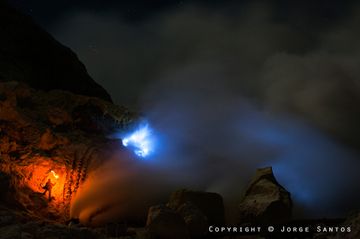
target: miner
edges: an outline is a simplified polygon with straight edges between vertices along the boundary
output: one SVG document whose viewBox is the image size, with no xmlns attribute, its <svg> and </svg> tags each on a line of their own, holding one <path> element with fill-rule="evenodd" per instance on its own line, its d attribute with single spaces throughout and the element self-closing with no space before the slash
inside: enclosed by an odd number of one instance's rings
<svg viewBox="0 0 360 239">
<path fill-rule="evenodd" d="M 51 192 L 53 187 L 55 184 L 54 182 L 53 184 L 49 178 L 48 180 L 44 186 L 42 187 L 45 191 L 44 190 L 43 195 L 45 195 L 47 191 L 49 194 L 49 201 L 51 201 L 52 195 L 51 197 Z"/>
</svg>

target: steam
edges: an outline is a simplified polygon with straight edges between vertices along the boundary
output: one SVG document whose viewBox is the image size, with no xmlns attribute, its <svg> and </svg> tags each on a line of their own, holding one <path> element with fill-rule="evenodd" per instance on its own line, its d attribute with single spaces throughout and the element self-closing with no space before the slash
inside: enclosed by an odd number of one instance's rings
<svg viewBox="0 0 360 239">
<path fill-rule="evenodd" d="M 179 187 L 221 192 L 230 208 L 238 202 L 245 186 L 257 167 L 273 166 L 277 180 L 291 192 L 295 202 L 297 216 L 342 216 L 349 211 L 359 207 L 358 179 L 359 154 L 360 86 L 358 34 L 358 7 L 334 24 L 329 24 L 322 28 L 311 24 L 298 27 L 292 20 L 279 21 L 276 6 L 257 2 L 249 5 L 241 13 L 229 15 L 193 6 L 151 19 L 147 22 L 134 25 L 122 21 L 114 15 L 107 16 L 84 13 L 75 13 L 58 26 L 56 34 L 61 41 L 73 48 L 88 67 L 91 74 L 108 89 L 117 103 L 133 105 L 145 113 L 159 140 L 157 150 L 149 160 L 139 162 L 135 159 L 115 153 L 109 161 L 112 167 L 105 166 L 94 173 L 94 177 L 102 180 L 90 180 L 74 203 L 73 213 L 87 220 L 105 221 L 119 216 L 144 214 L 145 208 L 153 203 L 165 200 L 169 193 Z"/>
</svg>

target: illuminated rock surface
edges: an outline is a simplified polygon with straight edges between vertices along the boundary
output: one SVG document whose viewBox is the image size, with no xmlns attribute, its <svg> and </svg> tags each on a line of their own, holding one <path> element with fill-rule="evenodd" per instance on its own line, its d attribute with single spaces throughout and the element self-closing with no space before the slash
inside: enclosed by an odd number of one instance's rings
<svg viewBox="0 0 360 239">
<path fill-rule="evenodd" d="M 112 144 L 107 137 L 107 133 L 124 127 L 134 119 L 135 115 L 131 113 L 125 108 L 116 106 L 106 101 L 100 99 L 77 95 L 62 91 L 52 91 L 46 92 L 35 90 L 17 82 L 0 83 L 0 162 L 1 196 L 2 203 L 11 208 L 15 208 L 21 212 L 24 218 L 34 218 L 52 221 L 63 222 L 69 219 L 69 209 L 71 200 L 87 177 L 89 172 L 98 166 L 104 158 L 107 146 Z M 45 192 L 44 186 L 49 179 L 53 185 L 52 189 L 51 198 L 49 198 L 49 192 Z M 85 116 L 92 123 L 79 125 Z M 92 109 L 96 109 L 93 114 Z"/>
<path fill-rule="evenodd" d="M 268 167 L 269 168 L 258 169 L 252 181 L 247 189 L 243 198 L 239 206 L 239 223 L 251 223 L 272 224 L 288 222 L 291 218 L 292 208 L 292 201 L 290 195 L 291 194 L 277 182 L 273 173 L 272 168 Z"/>
</svg>

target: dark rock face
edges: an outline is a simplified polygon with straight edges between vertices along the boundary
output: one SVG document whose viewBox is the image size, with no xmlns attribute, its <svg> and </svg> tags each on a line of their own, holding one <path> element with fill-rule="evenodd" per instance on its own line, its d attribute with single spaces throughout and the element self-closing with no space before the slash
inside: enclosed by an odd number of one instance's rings
<svg viewBox="0 0 360 239">
<path fill-rule="evenodd" d="M 258 169 L 255 176 L 247 189 L 243 198 L 239 206 L 239 223 L 249 223 L 272 224 L 288 222 L 291 218 L 292 206 L 292 201 L 289 192 L 278 183 L 275 178 L 271 167 Z"/>
<path fill-rule="evenodd" d="M 171 209 L 163 205 L 157 205 L 159 206 L 154 206 L 149 209 L 147 221 L 146 225 L 149 238 L 166 239 L 172 238 L 173 239 L 186 239 L 190 238 L 186 223 L 182 217 L 178 213 Z"/>
<path fill-rule="evenodd" d="M 37 26 L 30 17 L 22 15 L 7 5 L 4 1 L 0 0 L 0 81 L 18 81 L 26 83 L 34 88 L 45 90 L 58 89 L 64 90 L 83 95 L 97 97 L 111 102 L 109 94 L 89 76 L 84 65 L 79 60 L 75 54 L 68 48 L 62 45 L 46 32 Z"/>
<path fill-rule="evenodd" d="M 206 216 L 208 224 L 213 225 L 224 225 L 225 221 L 225 217 L 223 201 L 222 196 L 216 193 L 204 192 L 193 191 L 182 189 L 184 190 L 179 190 L 175 192 L 171 195 L 170 199 L 167 205 L 177 211 L 184 207 L 184 204 L 188 204 L 197 207 L 200 211 L 202 213 Z"/>
</svg>

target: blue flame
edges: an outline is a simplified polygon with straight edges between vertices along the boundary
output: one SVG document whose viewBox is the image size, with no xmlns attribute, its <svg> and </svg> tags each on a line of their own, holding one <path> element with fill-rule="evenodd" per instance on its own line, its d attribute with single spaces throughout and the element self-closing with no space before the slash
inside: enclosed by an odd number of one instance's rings
<svg viewBox="0 0 360 239">
<path fill-rule="evenodd" d="M 147 123 L 141 125 L 133 132 L 129 134 L 122 139 L 122 143 L 124 146 L 129 148 L 133 150 L 136 155 L 143 158 L 147 157 L 153 152 L 154 148 L 154 138 L 153 133 L 151 129 Z"/>
</svg>

